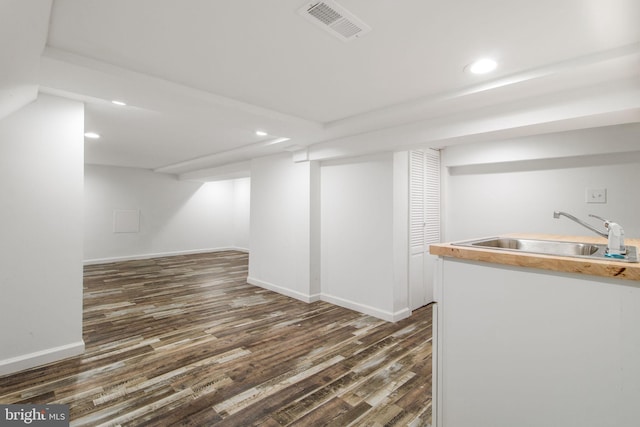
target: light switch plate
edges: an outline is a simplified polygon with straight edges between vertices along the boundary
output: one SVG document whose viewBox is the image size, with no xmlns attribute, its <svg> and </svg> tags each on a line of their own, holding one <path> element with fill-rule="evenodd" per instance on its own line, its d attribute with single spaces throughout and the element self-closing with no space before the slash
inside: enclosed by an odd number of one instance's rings
<svg viewBox="0 0 640 427">
<path fill-rule="evenodd" d="M 586 188 L 586 203 L 607 203 L 607 198 L 606 196 L 607 192 L 606 188 Z"/>
</svg>

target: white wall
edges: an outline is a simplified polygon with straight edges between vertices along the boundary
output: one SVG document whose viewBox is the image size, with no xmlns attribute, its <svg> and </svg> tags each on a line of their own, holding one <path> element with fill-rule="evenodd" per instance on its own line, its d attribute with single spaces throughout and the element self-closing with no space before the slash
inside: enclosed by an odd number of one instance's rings
<svg viewBox="0 0 640 427">
<path fill-rule="evenodd" d="M 175 176 L 155 173 L 145 169 L 87 165 L 85 173 L 85 247 L 84 258 L 89 262 L 99 262 L 112 260 L 234 248 L 246 248 L 248 206 L 246 193 L 249 185 L 247 180 L 237 184 L 230 180 L 204 183 L 178 180 Z M 113 210 L 140 210 L 140 228 L 138 233 L 113 233 Z M 238 197 L 234 190 L 238 187 Z"/>
<path fill-rule="evenodd" d="M 310 162 L 294 163 L 290 154 L 284 154 L 253 159 L 251 165 L 251 199 L 249 277 L 248 282 L 305 301 L 317 300 L 319 296 L 315 290 L 311 276 L 312 263 L 310 258 L 312 242 L 311 197 L 312 176 L 315 172 L 316 166 Z"/>
<path fill-rule="evenodd" d="M 52 4 L 52 0 L 44 0 L 33 2 L 27 2 L 20 0 L 3 0 L 0 5 L 0 61 L 2 68 L 0 75 L 0 119 L 4 118 L 37 99 L 38 94 L 40 58 L 47 41 Z"/>
<path fill-rule="evenodd" d="M 249 269 L 248 282 L 308 302 L 322 300 L 388 320 L 398 320 L 409 315 L 407 285 L 407 244 L 400 248 L 404 256 L 394 256 L 394 247 L 398 248 L 398 242 L 406 242 L 408 229 L 406 215 L 401 219 L 397 214 L 408 210 L 394 210 L 398 198 L 406 206 L 408 187 L 399 192 L 394 186 L 404 182 L 406 188 L 408 169 L 405 152 L 404 161 L 398 161 L 392 152 L 318 164 L 309 161 L 295 163 L 289 154 L 265 157 L 253 160 L 251 170 L 251 225 Z"/>
<path fill-rule="evenodd" d="M 84 349 L 82 338 L 82 307 L 83 139 L 84 115 L 82 103 L 40 94 L 38 100 L 0 121 L 0 252 L 0 357 L 0 375 L 81 353 Z"/>
<path fill-rule="evenodd" d="M 536 136 L 514 140 L 449 147 L 443 150 L 445 240 L 451 241 L 512 232 L 528 232 L 575 235 L 593 235 L 590 231 L 564 218 L 553 219 L 553 210 L 565 210 L 598 226 L 598 221 L 587 216 L 591 213 L 619 222 L 624 228 L 627 237 L 640 237 L 640 193 L 637 189 L 640 182 L 640 123 Z M 586 204 L 584 191 L 587 187 L 607 189 L 607 204 Z"/>
<path fill-rule="evenodd" d="M 233 180 L 233 213 L 232 217 L 233 223 L 233 246 L 248 251 L 250 238 L 250 200 L 251 182 L 250 178 L 242 178 Z"/>
<path fill-rule="evenodd" d="M 339 161 L 323 162 L 321 168 L 321 277 L 322 299 L 360 311 L 390 320 L 397 316 L 394 306 L 394 159 L 392 152 Z M 403 285 L 404 307 L 406 311 L 406 281 Z"/>
<path fill-rule="evenodd" d="M 640 286 L 631 281 L 593 276 L 496 265 L 444 257 L 439 263 L 437 326 L 434 333 L 438 359 L 436 377 L 436 425 L 443 427 L 479 426 L 502 427 L 548 426 L 637 427 L 640 416 L 640 367 L 638 363 L 640 356 Z"/>
</svg>

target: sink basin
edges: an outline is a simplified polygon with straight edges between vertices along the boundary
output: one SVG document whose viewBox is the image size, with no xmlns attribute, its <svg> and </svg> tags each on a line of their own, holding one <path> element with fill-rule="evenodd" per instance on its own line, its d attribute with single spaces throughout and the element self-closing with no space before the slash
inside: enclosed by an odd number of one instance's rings
<svg viewBox="0 0 640 427">
<path fill-rule="evenodd" d="M 613 260 L 627 262 L 638 262 L 636 248 L 632 246 L 627 246 L 627 255 L 622 259 L 606 257 L 606 245 L 586 243 L 544 240 L 526 239 L 506 237 L 495 237 L 483 239 L 453 243 L 453 245 L 473 247 L 481 247 L 491 249 L 505 250 L 510 251 L 552 255 L 607 260 Z"/>
<path fill-rule="evenodd" d="M 510 249 L 527 252 L 552 254 L 569 256 L 574 255 L 592 255 L 598 251 L 598 246 L 591 244 L 568 242 L 552 241 L 525 239 L 506 238 L 493 238 L 472 242 L 471 245 L 492 248 Z"/>
</svg>

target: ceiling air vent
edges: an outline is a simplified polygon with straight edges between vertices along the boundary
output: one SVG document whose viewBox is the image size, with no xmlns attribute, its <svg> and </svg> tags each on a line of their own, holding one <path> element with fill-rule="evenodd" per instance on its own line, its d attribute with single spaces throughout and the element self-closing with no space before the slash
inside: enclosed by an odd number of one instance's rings
<svg viewBox="0 0 640 427">
<path fill-rule="evenodd" d="M 370 27 L 334 1 L 328 0 L 319 2 L 308 2 L 305 6 L 298 10 L 298 13 L 331 34 L 344 41 L 349 41 L 359 37 L 370 31 Z"/>
</svg>

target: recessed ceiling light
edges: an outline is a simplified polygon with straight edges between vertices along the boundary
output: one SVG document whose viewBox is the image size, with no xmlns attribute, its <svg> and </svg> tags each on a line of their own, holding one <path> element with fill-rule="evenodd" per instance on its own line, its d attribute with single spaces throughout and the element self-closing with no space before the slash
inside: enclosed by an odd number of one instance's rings
<svg viewBox="0 0 640 427">
<path fill-rule="evenodd" d="M 485 74 L 495 70 L 497 67 L 497 63 L 495 60 L 488 58 L 482 58 L 468 65 L 465 69 L 469 71 L 470 73 L 475 74 Z"/>
<path fill-rule="evenodd" d="M 87 132 L 83 135 L 86 137 L 92 139 L 96 139 L 100 138 L 100 135 L 94 132 Z"/>
<path fill-rule="evenodd" d="M 264 136 L 268 135 L 267 132 L 260 130 L 258 130 L 254 133 L 258 136 Z"/>
<path fill-rule="evenodd" d="M 111 102 L 116 105 L 121 106 L 126 106 L 126 103 L 122 101 L 116 100 L 112 100 Z"/>
</svg>

